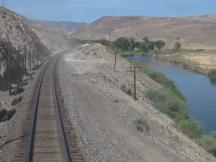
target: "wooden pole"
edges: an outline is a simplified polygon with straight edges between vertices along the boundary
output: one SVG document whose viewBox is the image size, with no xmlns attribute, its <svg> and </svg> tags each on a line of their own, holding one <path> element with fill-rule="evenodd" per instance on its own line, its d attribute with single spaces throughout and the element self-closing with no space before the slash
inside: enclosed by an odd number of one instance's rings
<svg viewBox="0 0 216 162">
<path fill-rule="evenodd" d="M 115 57 L 114 68 L 114 72 L 116 69 L 117 57 L 117 53 L 115 51 Z"/>
<path fill-rule="evenodd" d="M 32 69 L 32 47 L 30 48 L 31 50 L 29 52 L 29 71 L 33 70 Z"/>
<path fill-rule="evenodd" d="M 110 48 L 110 38 L 111 40 L 110 36 L 111 38 L 111 33 L 109 31 L 109 37 L 108 44 L 108 48 Z"/>
<path fill-rule="evenodd" d="M 110 37 L 110 32 L 109 32 L 107 45 L 107 53 L 109 49 Z"/>
<path fill-rule="evenodd" d="M 28 70 L 31 71 L 31 62 L 30 64 L 31 60 L 31 51 L 29 51 L 28 56 Z"/>
<path fill-rule="evenodd" d="M 9 95 L 11 95 L 11 47 L 9 44 L 8 48 L 9 47 L 7 55 L 8 55 L 7 58 L 8 58 L 7 61 L 7 73 L 8 85 Z"/>
<path fill-rule="evenodd" d="M 25 43 L 24 50 L 24 68 L 27 69 L 26 63 L 27 64 L 26 62 L 28 60 L 26 59 L 27 55 L 27 50 L 26 45 Z"/>
<path fill-rule="evenodd" d="M 2 10 L 2 18 L 4 18 L 4 0 L 3 0 L 2 4 L 3 2 L 2 7 L 3 5 Z"/>
<path fill-rule="evenodd" d="M 134 65 L 134 99 L 137 100 L 136 91 L 136 67 Z"/>
</svg>

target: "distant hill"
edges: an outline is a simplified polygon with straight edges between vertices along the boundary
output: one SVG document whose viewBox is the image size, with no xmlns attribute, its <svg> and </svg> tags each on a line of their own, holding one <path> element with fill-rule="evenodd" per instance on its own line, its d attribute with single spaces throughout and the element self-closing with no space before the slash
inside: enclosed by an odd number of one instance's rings
<svg viewBox="0 0 216 162">
<path fill-rule="evenodd" d="M 77 30 L 77 29 L 86 25 L 85 23 L 68 22 L 66 22 L 68 21 L 35 21 L 38 23 L 48 27 L 53 28 L 60 31 L 68 33 L 72 33 Z"/>
<path fill-rule="evenodd" d="M 82 39 L 97 39 L 108 38 L 108 33 L 111 32 L 111 39 L 114 40 L 117 38 L 122 36 L 133 37 L 138 40 L 140 40 L 147 35 L 151 39 L 161 39 L 165 41 L 170 48 L 174 43 L 177 37 L 180 37 L 184 48 L 216 48 L 216 15 L 205 15 L 201 16 L 177 17 L 154 17 L 136 16 L 114 17 L 103 17 L 90 24 L 89 24 L 78 29 L 78 30 L 71 34 L 71 37 Z"/>
</svg>

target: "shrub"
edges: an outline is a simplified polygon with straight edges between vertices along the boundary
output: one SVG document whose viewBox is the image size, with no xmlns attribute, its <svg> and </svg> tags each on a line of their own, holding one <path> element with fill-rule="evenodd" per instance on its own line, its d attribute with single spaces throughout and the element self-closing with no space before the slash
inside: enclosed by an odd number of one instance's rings
<svg viewBox="0 0 216 162">
<path fill-rule="evenodd" d="M 147 98 L 148 98 L 155 103 L 155 105 L 156 109 L 157 109 L 163 113 L 167 114 L 170 117 L 174 119 L 177 123 L 182 120 L 188 118 L 187 110 L 186 107 L 186 103 L 174 93 L 172 91 L 163 89 L 162 90 L 148 89 L 146 93 Z"/>
<path fill-rule="evenodd" d="M 174 49 L 177 50 L 179 50 L 180 49 L 182 45 L 181 46 L 181 42 L 176 42 L 174 45 Z"/>
<path fill-rule="evenodd" d="M 175 84 L 172 80 L 170 80 L 163 74 L 158 72 L 154 72 L 147 70 L 145 70 L 146 74 L 155 81 L 159 83 L 166 88 L 170 89 L 171 90 L 178 96 L 184 100 L 185 100 L 184 96 L 181 93 L 177 88 Z"/>
<path fill-rule="evenodd" d="M 207 151 L 215 156 L 216 156 L 216 132 L 212 132 L 206 135 L 204 135 L 199 139 L 197 140 L 198 144 L 205 149 L 207 150 L 205 151 Z"/>
<path fill-rule="evenodd" d="M 216 69 L 213 69 L 208 72 L 208 76 L 211 81 L 216 82 Z"/>
<path fill-rule="evenodd" d="M 149 126 L 145 120 L 141 119 L 137 119 L 135 122 L 136 127 L 137 125 L 137 130 L 141 132 L 145 132 L 143 131 L 148 132 L 149 132 L 150 129 Z"/>
<path fill-rule="evenodd" d="M 109 42 L 108 40 L 104 39 L 98 39 L 100 40 L 96 40 L 96 42 L 101 44 L 105 46 L 108 46 Z"/>
<path fill-rule="evenodd" d="M 195 139 L 200 138 L 202 136 L 203 132 L 202 126 L 198 123 L 195 121 L 191 119 L 186 119 L 188 120 L 182 120 L 179 124 L 180 129 L 184 132 L 183 133 L 187 134 L 190 138 Z"/>
</svg>

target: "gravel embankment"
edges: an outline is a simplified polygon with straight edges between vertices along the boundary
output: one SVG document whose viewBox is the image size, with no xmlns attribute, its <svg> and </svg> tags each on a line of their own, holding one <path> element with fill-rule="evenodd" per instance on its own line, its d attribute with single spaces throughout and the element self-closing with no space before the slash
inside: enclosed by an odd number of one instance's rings
<svg viewBox="0 0 216 162">
<path fill-rule="evenodd" d="M 214 158 L 177 130 L 173 121 L 153 108 L 152 103 L 145 98 L 145 89 L 151 87 L 160 88 L 160 86 L 138 70 L 137 75 L 137 92 L 138 100 L 136 101 L 132 98 L 133 92 L 133 76 L 130 71 L 128 62 L 122 58 L 118 57 L 116 71 L 113 70 L 114 56 L 110 53 L 106 52 L 106 48 L 98 44 L 84 46 L 70 54 L 65 56 L 59 63 L 58 73 L 60 80 L 62 94 L 72 122 L 75 129 L 80 140 L 80 145 L 87 160 L 91 162 L 108 161 L 136 161 L 155 162 L 159 161 L 164 162 L 172 162 L 193 161 L 195 162 L 216 161 Z"/>
</svg>

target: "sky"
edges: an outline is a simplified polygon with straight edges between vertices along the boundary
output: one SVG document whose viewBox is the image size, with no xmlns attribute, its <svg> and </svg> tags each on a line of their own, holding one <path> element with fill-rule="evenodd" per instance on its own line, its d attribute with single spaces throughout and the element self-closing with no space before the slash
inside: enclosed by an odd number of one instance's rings
<svg viewBox="0 0 216 162">
<path fill-rule="evenodd" d="M 195 15 L 212 14 L 216 14 L 216 0 L 5 0 L 5 6 L 10 9 L 17 12 L 22 15 L 35 20 L 47 20 L 64 21 L 87 22 L 91 22 L 103 16 L 126 16 L 130 15 L 147 16 L 184 16 Z"/>
</svg>

